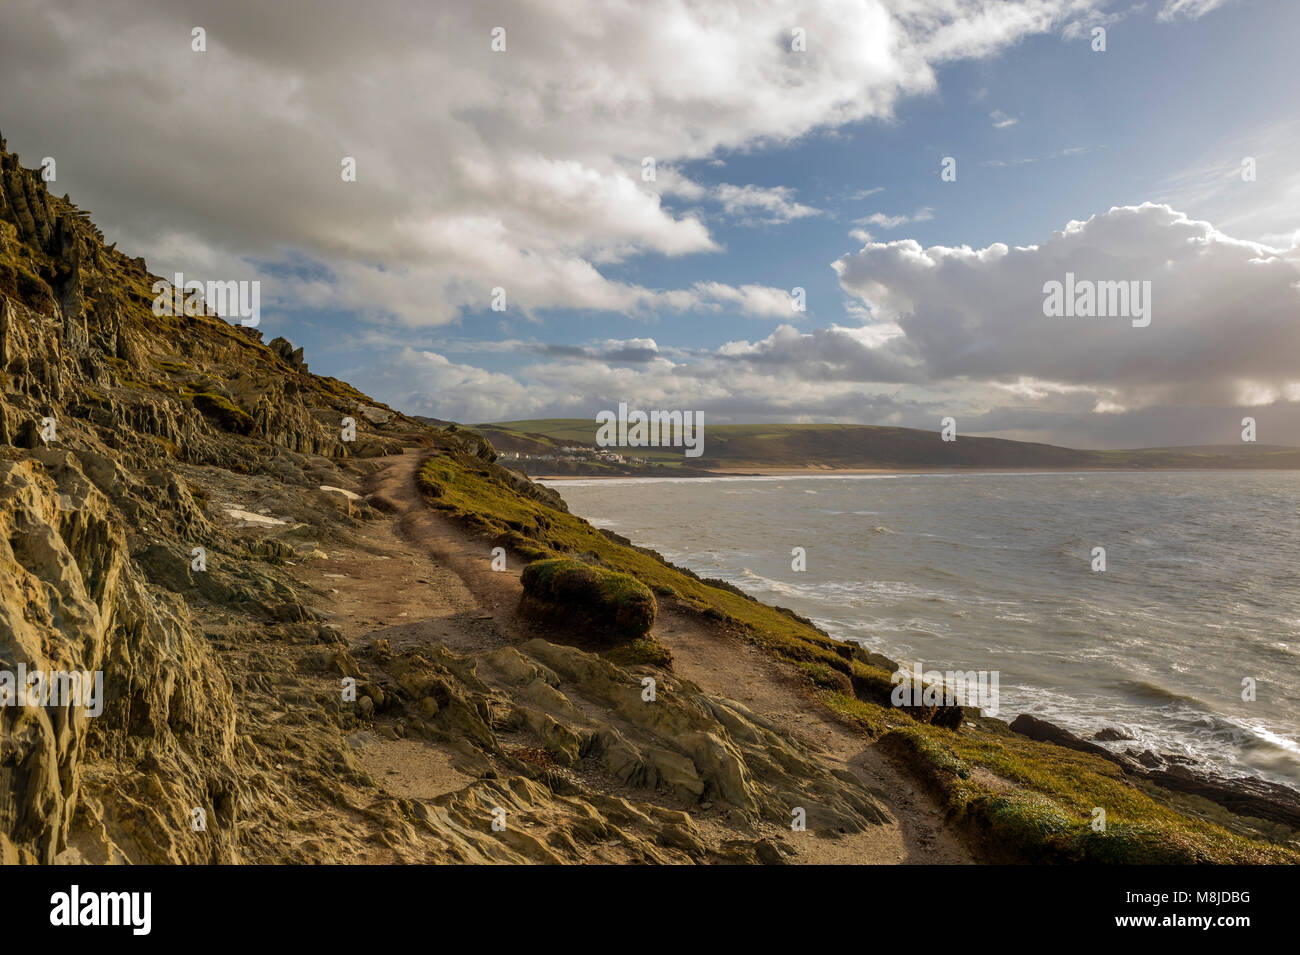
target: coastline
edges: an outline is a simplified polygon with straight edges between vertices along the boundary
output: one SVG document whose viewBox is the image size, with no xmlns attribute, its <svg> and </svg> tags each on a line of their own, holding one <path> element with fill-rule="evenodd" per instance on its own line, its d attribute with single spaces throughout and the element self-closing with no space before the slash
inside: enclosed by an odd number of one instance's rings
<svg viewBox="0 0 1300 955">
<path fill-rule="evenodd" d="M 998 727 L 998 731 L 1099 757 L 1115 765 L 1127 777 L 1155 785 L 1167 791 L 1213 803 L 1229 816 L 1247 817 L 1293 827 L 1300 823 L 1300 787 L 1292 780 L 1284 781 L 1230 767 L 1203 757 L 1188 757 L 1158 744 L 1140 744 L 1109 721 L 1099 718 L 1085 729 L 1068 730 L 1066 714 L 1055 712 L 1035 714 L 1023 711 L 994 717 L 975 707 L 978 716 L 967 710 L 967 719 L 974 719 L 982 728 Z M 737 478 L 783 478 L 891 475 L 965 474 L 1074 474 L 1086 472 L 1125 473 L 1140 469 L 1124 468 L 1079 468 L 1061 469 L 1007 468 L 851 469 L 770 468 L 751 471 L 715 471 L 706 476 Z M 874 663 L 894 672 L 903 666 L 894 659 L 897 647 L 874 652 L 856 638 L 839 636 L 818 627 L 825 636 L 838 643 L 861 650 Z M 661 476 L 609 475 L 601 477 L 570 475 L 551 477 L 533 477 L 533 481 L 666 480 Z M 1270 471 L 1278 469 L 1206 468 L 1158 468 L 1140 470 L 1179 472 L 1258 470 Z M 749 593 L 744 587 L 732 584 L 750 599 L 774 607 L 778 606 Z M 707 573 L 689 565 L 673 563 L 701 576 Z M 1103 742 L 1121 744 L 1114 748 L 1098 745 Z"/>
<path fill-rule="evenodd" d="M 765 603 L 724 580 L 705 577 L 651 549 L 552 504 L 566 485 L 542 486 L 490 459 L 491 445 L 469 444 L 452 432 L 435 437 L 415 480 L 428 505 L 476 539 L 507 548 L 509 574 L 488 570 L 478 549 L 464 567 L 479 584 L 494 590 L 520 576 L 531 561 L 584 555 L 583 562 L 633 578 L 655 594 L 662 614 L 644 645 L 627 646 L 644 667 L 666 659 L 681 677 L 768 715 L 779 714 L 797 731 L 816 724 L 837 735 L 848 727 L 845 755 L 869 753 L 891 777 L 880 791 L 933 801 L 946 829 L 957 833 L 982 861 L 1050 862 L 1113 861 L 1148 862 L 1300 862 L 1294 840 L 1300 829 L 1300 793 L 1267 791 L 1257 780 L 1245 784 L 1207 779 L 1155 751 L 1102 755 L 1096 743 L 1023 719 L 1017 726 L 958 705 L 898 706 L 893 700 L 892 659 L 836 638 L 796 611 Z M 1125 823 L 1102 836 L 1090 824 L 1094 807 L 1113 807 Z M 844 470 L 815 470 L 802 474 L 827 479 L 846 476 Z M 1099 725 L 1078 728 L 1088 738 L 1109 728 Z M 504 608 L 515 600 L 496 593 L 491 602 Z M 744 482 L 745 474 L 709 475 Z M 781 482 L 785 476 L 748 478 Z"/>
<path fill-rule="evenodd" d="M 935 467 L 929 468 L 789 468 L 765 467 L 707 470 L 696 470 L 678 475 L 668 474 L 545 474 L 527 475 L 532 481 L 544 481 L 665 480 L 705 479 L 723 477 L 742 478 L 765 477 L 832 477 L 952 474 L 1065 474 L 1088 473 L 1158 473 L 1275 471 L 1296 470 L 1288 468 L 1211 467 L 1141 468 L 1077 466 L 1066 468 Z"/>
</svg>

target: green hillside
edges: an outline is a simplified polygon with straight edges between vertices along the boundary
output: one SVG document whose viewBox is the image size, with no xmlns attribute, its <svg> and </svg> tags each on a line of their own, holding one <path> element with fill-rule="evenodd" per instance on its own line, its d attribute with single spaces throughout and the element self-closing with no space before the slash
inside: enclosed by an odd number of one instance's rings
<svg viewBox="0 0 1300 955">
<path fill-rule="evenodd" d="M 696 469 L 799 468 L 865 469 L 876 468 L 1008 468 L 1021 469 L 1094 468 L 1142 469 L 1229 468 L 1300 468 L 1300 448 L 1253 444 L 1113 450 L 1085 450 L 996 438 L 959 435 L 957 441 L 943 442 L 938 432 L 907 428 L 843 424 L 741 424 L 705 426 L 704 455 L 688 460 L 680 447 L 609 449 L 654 464 Z M 565 447 L 595 450 L 596 423 L 590 419 L 556 418 L 481 424 L 474 427 L 505 455 L 520 454 L 519 467 L 534 473 L 547 473 L 545 456 L 561 456 Z M 633 464 L 621 470 L 636 470 Z"/>
</svg>

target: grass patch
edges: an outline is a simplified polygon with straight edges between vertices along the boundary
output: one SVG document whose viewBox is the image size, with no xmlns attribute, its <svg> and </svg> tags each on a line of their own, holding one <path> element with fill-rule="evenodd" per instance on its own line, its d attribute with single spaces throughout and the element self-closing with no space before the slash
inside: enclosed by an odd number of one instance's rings
<svg viewBox="0 0 1300 955">
<path fill-rule="evenodd" d="M 1124 864 L 1221 864 L 1300 863 L 1300 855 L 1290 849 L 1239 836 L 1215 824 L 1190 818 L 1161 804 L 1127 781 L 1118 766 L 1100 757 L 1010 734 L 1004 735 L 978 730 L 959 733 L 915 723 L 891 729 L 883 738 L 886 745 L 904 757 L 944 800 L 948 810 L 994 857 L 1033 862 L 1100 862 Z M 1094 808 L 1105 810 L 1106 831 L 1093 831 Z"/>
<path fill-rule="evenodd" d="M 582 625 L 586 630 L 624 642 L 643 638 L 653 626 L 658 606 L 651 591 L 632 575 L 607 570 L 568 558 L 552 558 L 532 562 L 525 567 L 521 579 L 528 608 Z"/>
<path fill-rule="evenodd" d="M 210 392 L 195 393 L 192 400 L 196 408 L 226 431 L 246 436 L 254 431 L 254 422 L 251 416 L 225 396 Z"/>
<path fill-rule="evenodd" d="M 549 501 L 549 492 L 534 485 L 521 486 L 502 469 L 465 450 L 454 435 L 438 434 L 438 451 L 422 468 L 417 482 L 433 506 L 531 559 L 583 555 L 586 561 L 633 577 L 657 593 L 671 593 L 687 605 L 730 627 L 736 634 L 793 662 L 818 663 L 852 677 L 853 669 L 845 647 L 790 614 L 761 603 L 717 582 L 705 581 L 685 569 L 671 566 L 656 554 L 600 530 Z"/>
<path fill-rule="evenodd" d="M 646 636 L 605 651 L 601 655 L 612 662 L 622 666 L 645 665 L 670 670 L 672 663 L 671 651 L 652 637 Z"/>
<path fill-rule="evenodd" d="M 900 719 L 899 714 L 881 706 L 861 700 L 855 696 L 839 691 L 821 693 L 819 699 L 824 705 L 843 720 L 857 725 L 866 731 L 870 736 L 878 738 L 888 732 Z"/>
<path fill-rule="evenodd" d="M 851 694 L 852 686 L 850 678 L 838 669 L 834 669 L 823 662 L 817 661 L 800 661 L 795 663 L 796 667 L 808 676 L 812 683 L 819 688 L 842 694 Z"/>
</svg>

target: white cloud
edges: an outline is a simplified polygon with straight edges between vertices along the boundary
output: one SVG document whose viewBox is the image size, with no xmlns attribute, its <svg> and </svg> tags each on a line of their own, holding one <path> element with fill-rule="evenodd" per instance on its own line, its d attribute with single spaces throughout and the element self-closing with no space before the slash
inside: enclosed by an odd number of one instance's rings
<svg viewBox="0 0 1300 955">
<path fill-rule="evenodd" d="M 662 195 L 677 196 L 694 203 L 708 202 L 720 206 L 723 213 L 741 225 L 773 225 L 822 214 L 820 210 L 795 201 L 795 189 L 786 186 L 766 187 L 750 184 L 742 186 L 726 183 L 707 186 L 688 178 L 672 167 L 657 169 L 655 181 Z"/>
<path fill-rule="evenodd" d="M 1178 172 L 1157 185 L 1159 199 L 1216 223 L 1222 230 L 1269 244 L 1288 246 L 1296 243 L 1297 211 L 1300 207 L 1300 171 L 1293 159 L 1300 147 L 1300 120 L 1290 119 L 1233 136 L 1225 141 L 1218 141 Z"/>
<path fill-rule="evenodd" d="M 994 128 L 999 129 L 1007 128 L 1019 123 L 1019 118 L 1010 116 L 1006 114 L 1001 110 L 993 110 L 989 115 L 993 122 Z"/>
<path fill-rule="evenodd" d="M 1235 403 L 1243 381 L 1279 394 L 1300 375 L 1300 247 L 1274 248 L 1228 236 L 1205 221 L 1192 220 L 1168 206 L 1149 204 L 1114 208 L 1085 222 L 1072 222 L 1038 246 L 1011 248 L 998 242 L 984 248 L 923 246 L 913 240 L 872 244 L 835 262 L 844 289 L 860 298 L 877 320 L 895 321 L 904 332 L 908 352 L 932 378 L 1000 382 L 1028 379 L 1090 388 L 1133 408 L 1158 404 Z M 1152 319 L 1149 328 L 1134 328 L 1126 318 L 1047 318 L 1043 312 L 1045 282 L 1063 281 L 1067 271 L 1084 281 L 1151 281 Z"/>
<path fill-rule="evenodd" d="M 357 379 L 376 389 L 375 393 L 400 389 L 409 381 L 420 381 L 419 391 L 402 393 L 402 406 L 407 412 L 471 423 L 489 420 L 500 420 L 501 409 L 508 408 L 521 418 L 535 415 L 542 409 L 544 401 L 554 400 L 555 396 L 535 394 L 512 376 L 485 371 L 473 366 L 455 363 L 437 352 L 406 348 L 397 352 L 383 368 L 357 369 Z"/>
<path fill-rule="evenodd" d="M 678 257 L 719 248 L 701 219 L 668 211 L 640 174 L 644 156 L 666 166 L 793 139 L 871 117 L 889 117 L 900 97 L 934 90 L 936 63 L 985 54 L 1049 29 L 1088 4 L 1082 0 L 722 0 L 707 4 L 669 0 L 649 14 L 634 5 L 552 0 L 529 4 L 489 0 L 468 4 L 371 4 L 361 16 L 352 0 L 277 0 L 248 17 L 245 5 L 216 0 L 166 6 L 150 0 L 71 0 L 56 7 L 39 0 L 8 0 L 0 43 L 0 82 L 6 90 L 6 116 L 41 155 L 59 156 L 60 182 L 92 211 L 113 238 L 163 272 L 237 258 L 241 272 L 263 263 L 290 263 L 312 278 L 282 285 L 305 303 L 356 308 L 364 317 L 418 327 L 445 324 L 482 305 L 496 285 L 520 308 L 633 309 L 691 300 L 678 289 L 660 293 L 606 277 L 606 266 L 649 252 Z M 724 211 L 759 222 L 782 222 L 816 213 L 782 188 L 740 185 L 719 193 Z M 190 50 L 190 28 L 199 22 L 207 29 L 207 53 Z M 791 24 L 806 29 L 808 52 L 789 50 Z M 490 30 L 507 29 L 507 52 L 490 51 Z M 340 161 L 356 158 L 357 182 L 341 182 Z"/>
<path fill-rule="evenodd" d="M 696 283 L 693 289 L 701 306 L 709 305 L 715 309 L 724 306 L 737 307 L 748 315 L 756 317 L 791 317 L 797 314 L 794 310 L 794 299 L 789 291 L 768 286 L 750 285 L 735 287 L 715 282 Z"/>
<path fill-rule="evenodd" d="M 408 349 L 386 370 L 396 383 L 416 378 L 433 384 L 414 397 L 398 389 L 379 393 L 441 417 L 588 415 L 623 399 L 651 406 L 699 408 L 715 420 L 841 420 L 935 428 L 940 415 L 959 414 L 969 432 L 1088 446 L 1217 443 L 1233 440 L 1243 412 L 1259 416 L 1271 443 L 1300 441 L 1300 247 L 1276 248 L 1239 239 L 1166 206 L 1149 203 L 1112 209 L 1084 221 L 1072 221 L 1037 246 L 922 246 L 914 240 L 876 242 L 835 262 L 855 325 L 800 330 L 788 320 L 763 337 L 693 351 L 664 349 L 652 339 L 599 340 L 578 347 L 529 346 L 538 358 L 509 379 Z M 1062 279 L 1068 270 L 1080 279 L 1152 281 L 1153 309 L 1150 327 L 1135 329 L 1127 318 L 1047 318 L 1043 313 L 1043 282 Z M 753 295 L 746 308 L 779 316 L 790 304 L 783 290 L 700 285 L 690 291 L 704 306 L 721 307 Z"/>
<path fill-rule="evenodd" d="M 1212 11 L 1228 4 L 1232 0 L 1166 0 L 1158 15 L 1159 19 L 1166 22 L 1181 16 L 1191 19 L 1196 19 Z"/>
<path fill-rule="evenodd" d="M 994 159 L 982 161 L 980 165 L 999 168 L 1013 167 L 1061 158 L 1065 158 L 1083 155 L 1092 151 L 1092 147 L 1077 146 L 1064 148 L 1043 156 L 1013 158 L 1009 159 Z"/>
<path fill-rule="evenodd" d="M 1125 10 L 1108 11 L 1099 9 L 1087 9 L 1068 21 L 1061 32 L 1061 38 L 1066 41 L 1091 40 L 1093 36 L 1093 30 L 1098 27 L 1107 28 L 1125 19 L 1129 14 L 1141 11 L 1142 3 Z"/>
<path fill-rule="evenodd" d="M 722 184 L 714 188 L 713 195 L 720 202 L 727 213 L 743 220 L 756 221 L 765 224 L 777 224 L 820 214 L 820 210 L 793 201 L 794 190 L 788 187 L 774 187 L 766 188 L 753 185 L 739 186 Z"/>
<path fill-rule="evenodd" d="M 924 207 L 919 209 L 911 215 L 889 215 L 882 213 L 876 213 L 853 220 L 856 225 L 872 225 L 885 230 L 891 230 L 910 223 L 930 221 L 933 219 L 933 209 L 929 207 Z"/>
<path fill-rule="evenodd" d="M 908 216 L 904 215 L 891 216 L 883 213 L 874 213 L 853 221 L 863 225 L 873 225 L 886 230 L 896 228 L 910 221 Z"/>
</svg>

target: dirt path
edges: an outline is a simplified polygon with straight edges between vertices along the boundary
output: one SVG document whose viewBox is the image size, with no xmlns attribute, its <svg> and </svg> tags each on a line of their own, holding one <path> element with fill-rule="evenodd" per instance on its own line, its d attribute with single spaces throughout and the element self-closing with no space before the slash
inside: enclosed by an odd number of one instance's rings
<svg viewBox="0 0 1300 955">
<path fill-rule="evenodd" d="M 487 650 L 536 636 L 531 624 L 517 615 L 521 566 L 492 571 L 490 548 L 424 505 L 413 481 L 422 453 L 412 449 L 368 480 L 364 491 L 384 496 L 394 506 L 393 520 L 363 525 L 359 549 L 339 551 L 309 573 L 309 581 L 332 595 L 328 609 L 356 644 L 387 638 L 395 650 L 436 641 L 459 653 Z M 858 732 L 840 723 L 808 697 L 807 685 L 793 668 L 724 633 L 693 612 L 664 603 L 654 636 L 674 653 L 674 671 L 708 693 L 737 700 L 858 777 L 888 809 L 892 822 L 855 835 L 834 839 L 810 839 L 800 844 L 797 862 L 815 864 L 909 863 L 930 864 L 973 863 L 973 858 L 947 828 L 934 801 Z M 363 748 L 363 761 L 377 780 L 396 794 L 428 797 L 457 788 L 464 780 L 433 748 L 405 741 L 377 741 Z"/>
<path fill-rule="evenodd" d="M 898 863 L 939 864 L 974 863 L 968 852 L 946 827 L 942 813 L 932 798 L 907 776 L 900 772 L 872 741 L 838 721 L 808 696 L 806 680 L 793 667 L 769 656 L 749 644 L 704 625 L 693 615 L 672 611 L 661 616 L 656 626 L 656 637 L 673 651 L 675 671 L 710 693 L 736 699 L 781 727 L 792 736 L 838 760 L 861 780 L 885 806 L 895 821 L 891 826 L 822 847 L 823 863 Z"/>
</svg>

